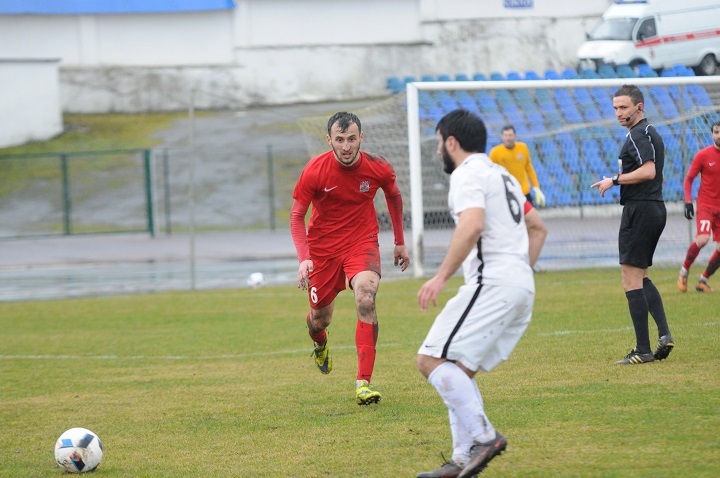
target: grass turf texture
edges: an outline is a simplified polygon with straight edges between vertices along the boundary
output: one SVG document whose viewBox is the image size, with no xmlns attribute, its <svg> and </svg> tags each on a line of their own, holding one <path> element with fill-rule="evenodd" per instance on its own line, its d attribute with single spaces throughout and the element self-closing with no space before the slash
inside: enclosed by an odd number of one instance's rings
<svg viewBox="0 0 720 478">
<path fill-rule="evenodd" d="M 292 287 L 109 297 L 39 302 L 1 303 L 0 387 L 0 477 L 49 477 L 62 475 L 53 460 L 54 441 L 66 429 L 79 426 L 95 431 L 104 443 L 105 457 L 94 477 L 181 477 L 190 476 L 257 477 L 409 477 L 440 465 L 440 452 L 450 455 L 450 437 L 445 406 L 415 368 L 415 354 L 437 311 L 420 312 L 414 297 L 422 281 L 382 282 L 378 298 L 380 337 L 374 384 L 383 394 L 381 404 L 359 408 L 353 399 L 356 364 L 353 305 L 349 291 L 339 295 L 329 335 L 335 370 L 327 377 L 315 370 L 304 320 L 308 306 L 304 294 Z M 525 477 L 648 477 L 671 476 L 716 477 L 720 468 L 720 309 L 717 295 L 677 292 L 674 269 L 654 270 L 652 276 L 663 296 L 677 347 L 668 360 L 639 366 L 613 366 L 633 345 L 633 333 L 617 269 L 538 273 L 535 311 L 532 324 L 508 362 L 478 379 L 490 420 L 509 438 L 508 451 L 492 462 L 482 476 Z M 455 277 L 441 298 L 443 305 L 461 282 Z"/>
</svg>

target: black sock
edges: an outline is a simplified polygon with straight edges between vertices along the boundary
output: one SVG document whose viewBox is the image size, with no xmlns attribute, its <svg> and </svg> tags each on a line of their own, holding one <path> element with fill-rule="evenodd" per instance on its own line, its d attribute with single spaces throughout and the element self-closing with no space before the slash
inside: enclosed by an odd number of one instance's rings
<svg viewBox="0 0 720 478">
<path fill-rule="evenodd" d="M 643 279 L 643 288 L 648 306 L 648 309 L 656 324 L 658 329 L 658 335 L 661 336 L 667 335 L 670 333 L 663 305 L 662 299 L 659 292 L 656 287 L 648 277 Z"/>
<path fill-rule="evenodd" d="M 636 289 L 626 292 L 630 314 L 632 319 L 636 337 L 636 352 L 643 354 L 651 353 L 648 325 L 648 304 L 643 289 Z"/>
</svg>

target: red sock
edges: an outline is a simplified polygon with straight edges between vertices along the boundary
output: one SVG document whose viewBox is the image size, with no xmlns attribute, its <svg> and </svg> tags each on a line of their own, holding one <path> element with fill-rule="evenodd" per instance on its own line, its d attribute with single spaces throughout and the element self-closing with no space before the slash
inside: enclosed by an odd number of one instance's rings
<svg viewBox="0 0 720 478">
<path fill-rule="evenodd" d="M 369 324 L 358 320 L 356 328 L 356 344 L 358 355 L 358 369 L 357 380 L 365 380 L 370 382 L 374 367 L 376 352 L 376 346 L 378 334 L 378 324 Z"/>
<path fill-rule="evenodd" d="M 691 266 L 694 262 L 698 255 L 700 251 L 700 249 L 694 241 L 693 241 L 689 247 L 687 251 L 686 258 L 683 265 L 684 269 L 689 271 Z"/>
<path fill-rule="evenodd" d="M 716 272 L 720 266 L 720 250 L 716 249 L 709 261 L 706 269 L 703 274 L 704 278 L 708 278 Z"/>
<path fill-rule="evenodd" d="M 311 316 L 312 312 L 308 312 L 307 317 L 307 324 L 310 336 L 313 341 L 318 344 L 323 344 L 327 339 L 327 335 L 325 329 L 321 329 L 319 330 L 314 328 L 311 321 Z"/>
</svg>

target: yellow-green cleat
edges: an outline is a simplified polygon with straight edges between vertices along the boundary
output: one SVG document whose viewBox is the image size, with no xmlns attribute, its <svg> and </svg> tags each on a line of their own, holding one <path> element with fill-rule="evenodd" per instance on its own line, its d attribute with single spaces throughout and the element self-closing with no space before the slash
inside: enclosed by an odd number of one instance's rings
<svg viewBox="0 0 720 478">
<path fill-rule="evenodd" d="M 363 380 L 360 384 L 356 389 L 356 400 L 359 405 L 367 405 L 379 402 L 381 398 L 381 395 L 378 391 L 374 390 L 368 382 Z"/>
<path fill-rule="evenodd" d="M 330 354 L 327 340 L 321 345 L 316 343 L 312 355 L 315 359 L 315 363 L 320 372 L 324 374 L 329 374 L 332 369 L 332 359 Z"/>
</svg>

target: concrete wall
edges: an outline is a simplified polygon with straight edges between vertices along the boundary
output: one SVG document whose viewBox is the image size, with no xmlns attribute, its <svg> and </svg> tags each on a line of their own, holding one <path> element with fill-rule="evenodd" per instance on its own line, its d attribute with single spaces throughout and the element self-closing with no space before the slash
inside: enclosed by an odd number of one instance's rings
<svg viewBox="0 0 720 478">
<path fill-rule="evenodd" d="M 46 140 L 62 132 L 63 127 L 59 88 L 58 59 L 32 59 L 28 60 L 17 59 L 15 60 L 0 60 L 0 116 L 1 120 L 0 135 L 0 147 L 5 147 L 22 144 L 31 141 Z"/>
<path fill-rule="evenodd" d="M 0 16 L 0 36 L 20 38 L 24 41 L 0 42 L 0 57 L 56 55 L 62 59 L 60 76 L 63 109 L 68 112 L 126 112 L 187 109 L 191 90 L 197 90 L 195 105 L 199 108 L 234 108 L 262 104 L 279 104 L 385 96 L 386 77 L 427 74 L 523 71 L 574 66 L 577 47 L 611 0 L 533 0 L 531 8 L 504 8 L 505 0 L 367 0 L 350 4 L 325 0 L 236 0 L 236 10 L 176 14 L 48 16 Z"/>
</svg>

